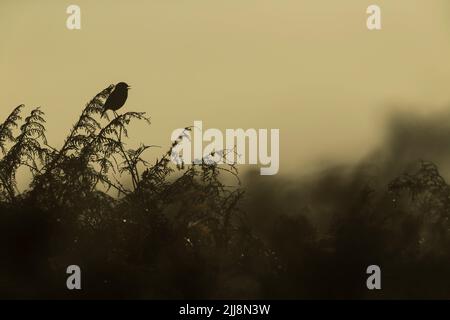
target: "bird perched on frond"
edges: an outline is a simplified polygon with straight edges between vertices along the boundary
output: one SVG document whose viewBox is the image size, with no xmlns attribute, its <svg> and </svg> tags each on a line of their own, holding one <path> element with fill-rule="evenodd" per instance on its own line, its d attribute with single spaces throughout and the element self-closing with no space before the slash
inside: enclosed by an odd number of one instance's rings
<svg viewBox="0 0 450 320">
<path fill-rule="evenodd" d="M 107 110 L 112 110 L 116 115 L 117 117 L 116 111 L 122 107 L 125 103 L 127 99 L 128 95 L 128 91 L 131 87 L 126 83 L 124 82 L 120 82 L 115 85 L 114 89 L 110 94 L 106 100 L 103 106 L 103 111 L 101 116 L 102 118 L 105 114 Z"/>
</svg>

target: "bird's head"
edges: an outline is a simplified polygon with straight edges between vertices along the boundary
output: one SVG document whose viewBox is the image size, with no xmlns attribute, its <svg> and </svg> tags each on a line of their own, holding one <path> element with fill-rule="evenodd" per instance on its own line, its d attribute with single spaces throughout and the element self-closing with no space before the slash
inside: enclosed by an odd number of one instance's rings
<svg viewBox="0 0 450 320">
<path fill-rule="evenodd" d="M 129 90 L 131 88 L 127 83 L 123 82 L 120 82 L 116 84 L 116 88 L 118 89 L 125 90 Z"/>
</svg>

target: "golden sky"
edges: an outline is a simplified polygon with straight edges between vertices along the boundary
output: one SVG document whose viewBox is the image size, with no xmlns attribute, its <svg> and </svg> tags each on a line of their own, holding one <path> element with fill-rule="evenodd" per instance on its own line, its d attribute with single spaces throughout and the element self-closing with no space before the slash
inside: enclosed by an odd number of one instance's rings
<svg viewBox="0 0 450 320">
<path fill-rule="evenodd" d="M 396 106 L 428 113 L 444 108 L 450 100 L 450 5 L 447 0 L 341 0 L 132 0 L 128 1 L 84 0 L 63 1 L 47 0 L 0 0 L 0 119 L 5 118 L 12 108 L 23 103 L 29 108 L 40 105 L 46 114 L 49 142 L 58 147 L 88 100 L 111 83 L 125 81 L 133 87 L 123 111 L 146 111 L 152 118 L 152 126 L 137 125 L 129 132 L 136 142 L 169 146 L 170 133 L 176 128 L 192 125 L 194 120 L 202 120 L 204 128 L 280 128 L 280 173 L 311 167 L 329 159 L 356 160 L 374 147 L 382 137 L 386 115 Z M 366 8 L 371 4 L 378 4 L 382 10 L 382 31 L 369 31 L 366 27 Z M 81 6 L 82 30 L 66 29 L 66 9 L 71 3 Z M 154 157 L 163 151 L 152 151 Z"/>
</svg>

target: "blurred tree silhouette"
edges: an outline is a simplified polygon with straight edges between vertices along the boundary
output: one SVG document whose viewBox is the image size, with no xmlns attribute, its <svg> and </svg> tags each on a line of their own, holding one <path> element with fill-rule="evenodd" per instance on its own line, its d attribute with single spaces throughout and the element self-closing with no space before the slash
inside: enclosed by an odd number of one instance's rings
<svg viewBox="0 0 450 320">
<path fill-rule="evenodd" d="M 219 275 L 244 272 L 237 263 L 245 249 L 257 244 L 260 249 L 251 253 L 266 261 L 264 249 L 245 225 L 245 220 L 237 205 L 243 193 L 241 189 L 224 185 L 220 178 L 222 172 L 238 176 L 234 165 L 226 167 L 204 162 L 197 165 L 172 167 L 170 159 L 173 149 L 182 137 L 153 166 L 142 159 L 142 154 L 152 146 L 142 145 L 136 149 L 127 149 L 123 140 L 128 137 L 127 127 L 132 120 L 142 120 L 151 123 L 144 113 L 128 112 L 116 117 L 103 126 L 99 121 L 104 102 L 112 90 L 112 85 L 98 94 L 88 103 L 60 149 L 49 147 L 45 135 L 43 112 L 36 109 L 25 119 L 17 135 L 14 130 L 19 124 L 23 106 L 17 107 L 0 127 L 0 145 L 3 155 L 0 165 L 1 217 L 1 242 L 5 253 L 0 278 L 5 285 L 0 292 L 3 297 L 69 297 L 74 294 L 64 288 L 65 268 L 71 264 L 81 265 L 85 290 L 80 295 L 87 297 L 203 297 L 232 294 L 221 286 Z M 26 167 L 34 174 L 29 189 L 22 193 L 18 191 L 15 178 L 17 170 L 22 166 Z M 122 182 L 126 175 L 131 179 L 131 187 L 126 187 Z M 117 198 L 110 195 L 110 190 L 117 191 Z"/>
<path fill-rule="evenodd" d="M 100 118 L 104 102 L 112 90 L 110 86 L 95 96 L 86 106 L 59 150 L 50 146 L 46 140 L 44 114 L 36 108 L 22 121 L 23 106 L 18 106 L 0 126 L 0 280 L 0 298 L 352 298 L 449 298 L 450 278 L 446 273 L 450 266 L 449 237 L 450 188 L 432 163 L 422 162 L 415 173 L 402 175 L 391 182 L 386 190 L 373 187 L 366 173 L 357 170 L 353 173 L 331 172 L 277 203 L 276 192 L 281 186 L 259 184 L 244 211 L 242 201 L 244 192 L 239 182 L 233 188 L 224 183 L 223 174 L 238 178 L 235 166 L 220 166 L 209 161 L 189 166 L 171 164 L 172 149 L 185 137 L 181 136 L 153 165 L 143 159 L 144 152 L 153 146 L 143 144 L 136 149 L 126 148 L 127 127 L 132 120 L 150 122 L 145 113 L 127 112 L 102 125 Z M 383 273 L 382 292 L 370 292 L 365 288 L 366 267 L 371 264 L 380 264 Z M 66 268 L 74 263 L 82 268 L 82 291 L 70 291 L 65 288 Z M 322 207 L 333 213 L 329 228 L 319 228 L 310 217 L 321 213 Z M 31 171 L 32 180 L 28 188 L 21 192 L 16 183 L 17 171 L 22 168 Z M 299 203 L 302 209 L 292 213 L 294 209 Z"/>
</svg>

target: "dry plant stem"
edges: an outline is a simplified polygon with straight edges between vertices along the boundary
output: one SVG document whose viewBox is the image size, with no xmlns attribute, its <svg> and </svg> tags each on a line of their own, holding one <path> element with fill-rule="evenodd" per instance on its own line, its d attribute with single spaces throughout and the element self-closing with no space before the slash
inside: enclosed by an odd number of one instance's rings
<svg viewBox="0 0 450 320">
<path fill-rule="evenodd" d="M 132 177 L 133 189 L 136 190 L 138 183 L 138 182 L 133 169 L 131 165 L 131 163 L 123 147 L 122 140 L 121 142 L 122 131 L 122 127 L 120 127 L 119 135 L 117 137 L 119 142 L 119 146 L 122 154 L 124 158 L 127 163 L 129 171 Z M 115 113 L 117 119 L 117 113 Z"/>
</svg>

